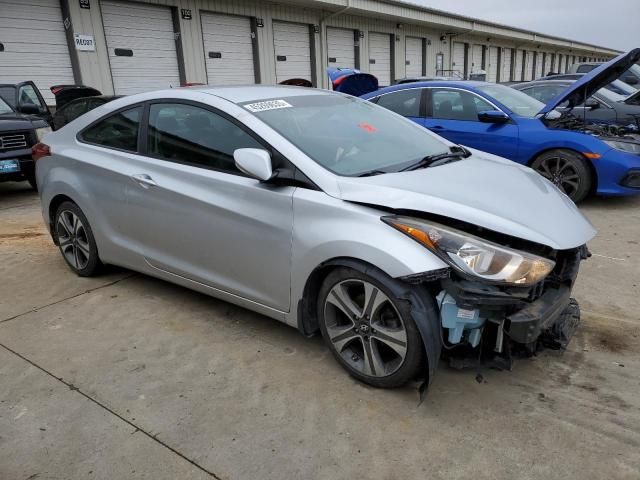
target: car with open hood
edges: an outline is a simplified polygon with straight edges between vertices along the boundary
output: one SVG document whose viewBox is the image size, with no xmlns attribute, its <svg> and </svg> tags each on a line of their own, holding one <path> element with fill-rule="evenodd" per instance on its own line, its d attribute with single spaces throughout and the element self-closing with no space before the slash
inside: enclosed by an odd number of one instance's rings
<svg viewBox="0 0 640 480">
<path fill-rule="evenodd" d="M 572 114 L 587 123 L 616 126 L 623 128 L 630 132 L 640 132 L 640 91 L 634 91 L 627 95 L 622 95 L 605 88 L 601 88 L 592 95 L 585 101 L 573 107 Z M 539 80 L 513 85 L 512 87 L 527 94 L 544 103 L 548 102 L 572 86 L 573 80 L 550 80 Z M 556 109 L 562 113 L 565 108 L 561 103 Z"/>
<path fill-rule="evenodd" d="M 33 162 L 31 156 L 31 148 L 36 143 L 47 133 L 51 131 L 50 126 L 51 116 L 48 108 L 41 94 L 33 82 L 29 81 L 16 84 L 0 84 L 0 182 L 9 181 L 27 181 L 35 188 L 36 184 Z"/>
<path fill-rule="evenodd" d="M 600 66 L 573 83 L 545 104 L 515 89 L 502 85 L 484 82 L 422 82 L 394 86 L 367 93 L 361 97 L 408 118 L 453 142 L 486 151 L 531 167 L 553 182 L 577 203 L 592 192 L 602 195 L 640 195 L 640 139 L 635 129 L 613 125 L 593 125 L 573 113 L 574 108 L 616 79 L 640 58 L 640 49 L 635 49 Z"/>
<path fill-rule="evenodd" d="M 396 387 L 418 376 L 431 382 L 443 351 L 450 357 L 500 357 L 508 363 L 516 350 L 531 354 L 542 344 L 565 348 L 579 321 L 579 309 L 570 294 L 582 260 L 588 256 L 586 244 L 597 232 L 567 196 L 532 170 L 477 150 L 462 148 L 381 107 L 349 95 L 317 89 L 277 86 L 168 89 L 122 98 L 83 115 L 33 148 L 44 221 L 68 266 L 80 276 L 96 275 L 103 264 L 114 264 L 167 280 L 242 306 L 294 326 L 307 336 L 319 332 L 339 363 L 354 377 L 376 387 Z"/>
<path fill-rule="evenodd" d="M 80 115 L 120 97 L 116 95 L 104 95 L 98 90 L 94 88 L 81 85 L 58 85 L 50 87 L 56 101 L 56 110 L 52 120 L 52 129 L 57 130 L 79 117 Z"/>
</svg>

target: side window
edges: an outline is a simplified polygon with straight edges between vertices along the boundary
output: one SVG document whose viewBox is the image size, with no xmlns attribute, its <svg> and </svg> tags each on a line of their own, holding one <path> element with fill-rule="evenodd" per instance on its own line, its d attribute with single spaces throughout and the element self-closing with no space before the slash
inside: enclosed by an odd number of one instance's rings
<svg viewBox="0 0 640 480">
<path fill-rule="evenodd" d="M 458 90 L 438 89 L 433 88 L 431 97 L 433 117 L 440 119 L 467 121 L 478 121 L 478 113 L 484 111 L 496 109 L 488 103 L 472 93 Z"/>
<path fill-rule="evenodd" d="M 27 105 L 31 105 L 36 106 L 41 110 L 44 108 L 37 93 L 32 85 L 24 85 L 19 89 L 18 96 L 18 103 L 20 106 Z"/>
<path fill-rule="evenodd" d="M 109 116 L 100 121 L 87 129 L 82 133 L 81 137 L 84 141 L 106 147 L 118 149 L 133 152 L 137 152 L 138 136 L 142 111 L 142 107 L 138 106 Z"/>
<path fill-rule="evenodd" d="M 566 87 L 560 86 L 538 86 L 522 90 L 523 92 L 536 99 L 544 103 L 547 103 L 558 94 L 566 89 Z"/>
<path fill-rule="evenodd" d="M 243 148 L 263 148 L 258 142 L 239 127 L 225 118 L 206 109 L 184 104 L 154 104 L 150 105 L 148 133 L 148 150 L 149 154 L 159 158 L 192 164 L 200 165 L 236 174 L 240 173 L 235 165 L 233 154 L 236 149 Z"/>
<path fill-rule="evenodd" d="M 86 111 L 86 100 L 80 100 L 71 103 L 65 106 L 63 115 L 64 119 L 67 123 L 72 121 L 81 115 Z"/>
<path fill-rule="evenodd" d="M 591 71 L 594 67 L 595 66 L 589 65 L 582 65 L 577 68 L 577 73 L 587 73 Z"/>
<path fill-rule="evenodd" d="M 418 88 L 410 88 L 412 89 L 403 90 L 383 95 L 379 97 L 377 104 L 394 112 L 406 117 L 420 117 L 420 104 L 422 89 Z"/>
</svg>

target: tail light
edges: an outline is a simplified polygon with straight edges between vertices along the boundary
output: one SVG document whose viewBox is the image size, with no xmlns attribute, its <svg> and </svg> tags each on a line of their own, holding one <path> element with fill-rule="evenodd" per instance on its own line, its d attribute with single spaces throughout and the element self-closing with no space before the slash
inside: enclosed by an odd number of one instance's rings
<svg viewBox="0 0 640 480">
<path fill-rule="evenodd" d="M 36 143 L 32 148 L 32 160 L 37 161 L 43 157 L 52 155 L 51 154 L 50 147 L 47 145 L 43 143 Z"/>
</svg>

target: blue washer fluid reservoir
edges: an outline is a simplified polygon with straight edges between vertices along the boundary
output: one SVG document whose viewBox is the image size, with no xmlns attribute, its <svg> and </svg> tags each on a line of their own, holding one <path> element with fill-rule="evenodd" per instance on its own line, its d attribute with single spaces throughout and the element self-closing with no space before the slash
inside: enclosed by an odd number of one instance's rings
<svg viewBox="0 0 640 480">
<path fill-rule="evenodd" d="M 462 309 L 457 306 L 454 298 L 444 291 L 441 291 L 436 298 L 440 309 L 441 323 L 443 328 L 448 329 L 448 341 L 452 344 L 457 344 L 461 342 L 464 333 L 467 332 L 467 340 L 474 348 L 479 344 L 485 319 L 481 317 L 478 309 L 472 310 Z"/>
</svg>

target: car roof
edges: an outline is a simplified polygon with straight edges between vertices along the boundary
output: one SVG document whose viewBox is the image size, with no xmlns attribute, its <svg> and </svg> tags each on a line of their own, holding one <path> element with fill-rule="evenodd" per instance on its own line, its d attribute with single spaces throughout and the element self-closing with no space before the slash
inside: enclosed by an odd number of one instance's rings
<svg viewBox="0 0 640 480">
<path fill-rule="evenodd" d="M 314 95 L 330 95 L 332 92 L 315 88 L 278 85 L 249 85 L 245 86 L 193 87 L 186 87 L 183 89 L 214 95 L 237 104 L 253 101 L 259 101 L 283 97 Z"/>
<path fill-rule="evenodd" d="M 446 81 L 434 80 L 436 81 L 427 81 L 411 82 L 394 85 L 387 87 L 362 95 L 362 98 L 368 99 L 383 94 L 406 89 L 420 88 L 449 87 L 460 88 L 473 91 L 479 87 L 487 85 L 497 85 L 490 82 L 462 80 Z"/>
<path fill-rule="evenodd" d="M 568 85 L 572 84 L 576 80 L 566 79 L 540 79 L 542 80 L 537 80 L 526 82 L 520 83 L 512 86 L 512 88 L 516 88 L 525 86 L 548 85 Z"/>
</svg>

